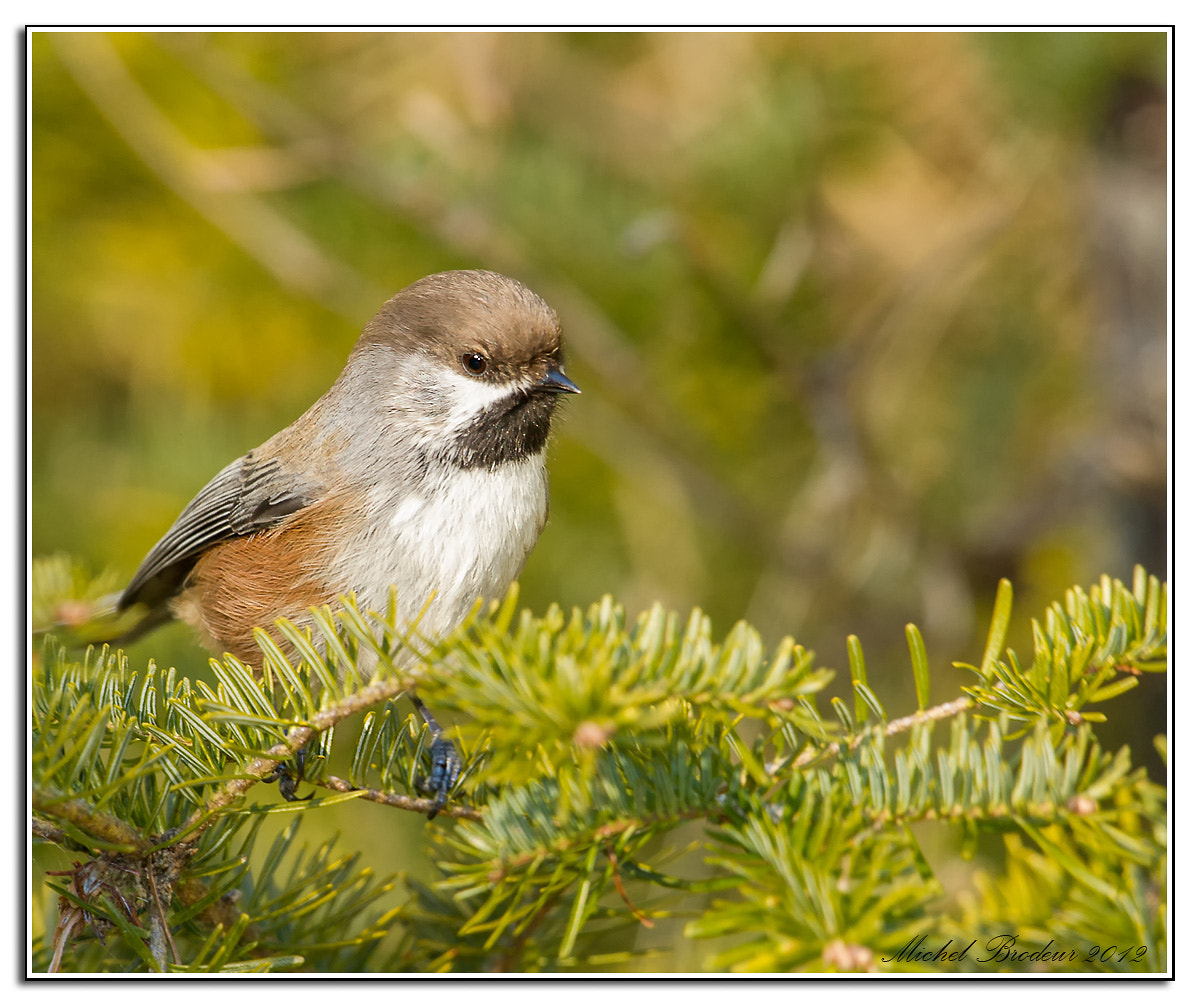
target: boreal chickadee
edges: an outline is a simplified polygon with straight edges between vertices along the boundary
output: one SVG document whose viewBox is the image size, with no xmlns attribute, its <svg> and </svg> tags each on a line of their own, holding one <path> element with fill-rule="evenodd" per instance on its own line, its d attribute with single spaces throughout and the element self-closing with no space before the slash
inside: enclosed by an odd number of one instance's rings
<svg viewBox="0 0 1200 1006">
<path fill-rule="evenodd" d="M 394 586 L 400 622 L 419 618 L 420 634 L 437 637 L 456 627 L 479 599 L 495 599 L 518 576 L 547 519 L 548 493 L 545 457 L 552 416 L 562 394 L 580 391 L 563 373 L 560 323 L 551 307 L 516 280 L 489 271 L 451 271 L 424 277 L 390 299 L 366 326 L 334 386 L 294 423 L 224 468 L 198 493 L 144 560 L 117 603 L 120 610 L 142 605 L 144 613 L 130 637 L 176 617 L 196 627 L 207 646 L 257 666 L 260 656 L 251 631 L 284 616 L 301 625 L 310 621 L 309 609 L 353 593 L 362 609 L 382 610 Z"/>
</svg>

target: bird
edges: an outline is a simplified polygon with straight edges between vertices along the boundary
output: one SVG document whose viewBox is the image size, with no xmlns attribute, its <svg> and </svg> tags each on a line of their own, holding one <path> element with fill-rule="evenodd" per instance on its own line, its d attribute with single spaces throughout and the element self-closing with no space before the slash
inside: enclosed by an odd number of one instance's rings
<svg viewBox="0 0 1200 1006">
<path fill-rule="evenodd" d="M 456 627 L 477 604 L 501 597 L 520 573 L 547 520 L 549 495 L 545 459 L 553 415 L 560 400 L 581 390 L 564 373 L 561 325 L 555 312 L 522 282 L 487 270 L 455 270 L 430 275 L 409 285 L 386 302 L 363 329 L 334 385 L 292 424 L 221 469 L 194 497 L 141 563 L 114 605 L 134 618 L 123 643 L 175 618 L 190 624 L 210 651 L 230 654 L 253 667 L 262 659 L 253 631 L 283 617 L 302 627 L 312 624 L 311 610 L 350 595 L 366 610 L 384 611 L 394 590 L 397 625 L 412 625 L 425 638 L 441 637 Z M 430 723 L 429 711 L 414 697 L 419 713 Z"/>
<path fill-rule="evenodd" d="M 442 636 L 461 622 L 479 599 L 494 600 L 517 578 L 547 519 L 549 495 L 545 461 L 552 417 L 559 399 L 580 390 L 564 373 L 561 324 L 547 303 L 517 280 L 487 270 L 456 270 L 426 276 L 390 298 L 366 325 L 334 385 L 292 424 L 222 469 L 198 492 L 142 562 L 115 604 L 118 611 L 141 611 L 128 639 L 175 618 L 192 626 L 209 649 L 254 665 L 261 657 L 253 631 L 283 616 L 302 626 L 311 622 L 310 610 L 352 594 L 364 609 L 382 610 L 394 589 L 398 622 L 416 623 L 425 636 Z"/>
</svg>

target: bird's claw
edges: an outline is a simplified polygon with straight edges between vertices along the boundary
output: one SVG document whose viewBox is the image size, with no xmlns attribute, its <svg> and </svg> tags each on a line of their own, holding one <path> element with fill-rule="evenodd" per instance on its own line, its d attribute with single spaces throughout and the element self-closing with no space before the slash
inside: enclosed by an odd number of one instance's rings
<svg viewBox="0 0 1200 1006">
<path fill-rule="evenodd" d="M 294 774 L 285 762 L 277 763 L 273 769 L 263 778 L 264 782 L 278 781 L 280 794 L 286 802 L 302 802 L 310 800 L 315 796 L 315 790 L 307 796 L 299 798 L 296 794 L 300 783 L 303 779 L 307 754 L 307 748 L 302 748 L 296 755 L 297 772 Z"/>
<path fill-rule="evenodd" d="M 412 695 L 412 701 L 428 728 L 433 739 L 430 747 L 431 765 L 430 775 L 419 781 L 420 788 L 433 796 L 433 806 L 427 816 L 430 821 L 446 806 L 449 796 L 463 771 L 461 758 L 453 742 L 445 738 L 441 727 L 418 696 Z"/>
<path fill-rule="evenodd" d="M 431 821 L 446 805 L 449 794 L 460 776 L 462 768 L 462 762 L 455 746 L 451 741 L 438 737 L 431 744 L 431 772 L 424 782 L 424 789 L 433 794 L 433 808 L 427 816 Z"/>
</svg>

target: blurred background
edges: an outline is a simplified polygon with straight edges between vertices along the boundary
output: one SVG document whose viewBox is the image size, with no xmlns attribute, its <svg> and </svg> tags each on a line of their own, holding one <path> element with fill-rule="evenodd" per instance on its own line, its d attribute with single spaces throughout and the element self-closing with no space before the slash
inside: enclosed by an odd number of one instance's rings
<svg viewBox="0 0 1200 1006">
<path fill-rule="evenodd" d="M 1163 33 L 489 33 L 37 33 L 32 41 L 32 552 L 67 552 L 125 579 L 195 491 L 222 466 L 292 421 L 332 384 L 361 327 L 390 294 L 430 271 L 483 266 L 521 278 L 560 312 L 570 376 L 586 393 L 566 403 L 551 450 L 552 518 L 521 579 L 524 605 L 584 605 L 609 592 L 635 613 L 651 603 L 709 612 L 719 633 L 746 617 L 770 642 L 790 634 L 841 673 L 834 691 L 847 695 L 845 635 L 861 636 L 872 681 L 892 716 L 914 708 L 903 625 L 917 622 L 931 651 L 935 700 L 950 698 L 967 678 L 950 660 L 978 661 L 997 580 L 1011 577 L 1018 593 L 1011 644 L 1029 653 L 1028 621 L 1070 587 L 1109 573 L 1128 582 L 1135 562 L 1164 577 L 1167 559 L 1167 267 L 1168 37 Z M 1147 679 L 1103 737 L 1163 776 L 1149 738 L 1165 729 L 1164 681 Z M 132 651 L 202 673 L 206 659 L 184 628 L 165 629 Z"/>
</svg>

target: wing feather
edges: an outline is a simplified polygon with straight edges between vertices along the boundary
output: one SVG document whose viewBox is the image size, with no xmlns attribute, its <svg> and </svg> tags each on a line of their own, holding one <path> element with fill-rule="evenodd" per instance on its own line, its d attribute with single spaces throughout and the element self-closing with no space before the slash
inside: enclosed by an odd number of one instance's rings
<svg viewBox="0 0 1200 1006">
<path fill-rule="evenodd" d="M 252 452 L 227 465 L 189 502 L 171 527 L 147 555 L 118 601 L 118 609 L 123 610 L 138 602 L 155 608 L 176 593 L 201 554 L 220 542 L 265 530 L 311 503 L 315 495 L 312 486 L 281 472 L 278 460 L 256 461 Z"/>
</svg>

